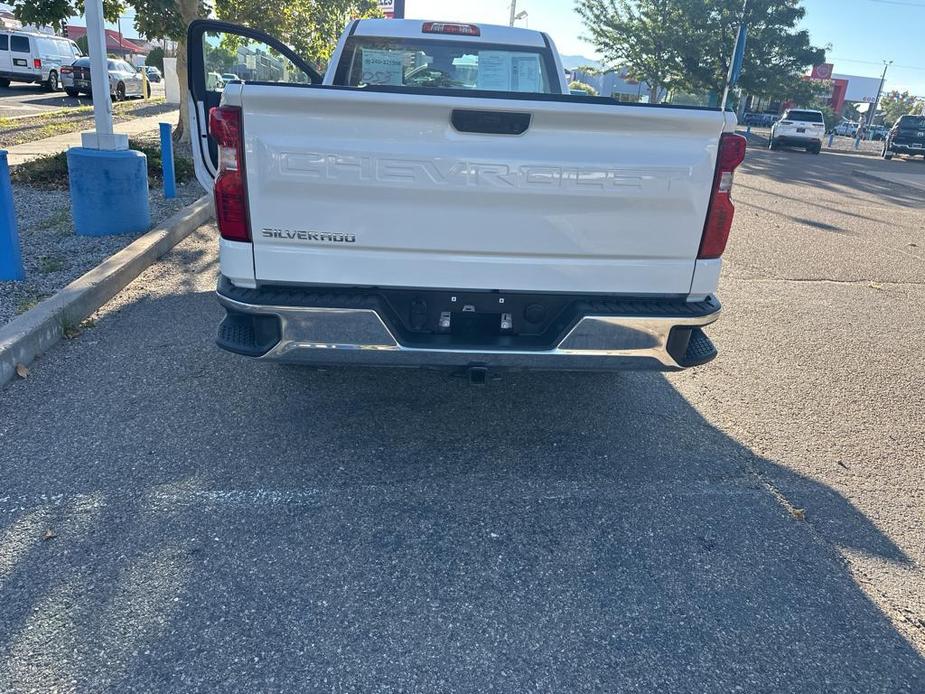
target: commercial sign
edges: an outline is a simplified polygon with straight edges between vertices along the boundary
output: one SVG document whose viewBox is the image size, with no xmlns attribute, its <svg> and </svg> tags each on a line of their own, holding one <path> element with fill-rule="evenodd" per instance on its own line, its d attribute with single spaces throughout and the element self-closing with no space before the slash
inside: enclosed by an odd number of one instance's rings
<svg viewBox="0 0 925 694">
<path fill-rule="evenodd" d="M 385 16 L 385 17 L 390 19 L 394 17 L 395 5 L 395 0 L 378 0 L 378 6 L 380 10 Z"/>
<path fill-rule="evenodd" d="M 828 80 L 832 78 L 834 69 L 834 65 L 830 63 L 824 63 L 813 67 L 811 78 L 815 80 Z"/>
</svg>

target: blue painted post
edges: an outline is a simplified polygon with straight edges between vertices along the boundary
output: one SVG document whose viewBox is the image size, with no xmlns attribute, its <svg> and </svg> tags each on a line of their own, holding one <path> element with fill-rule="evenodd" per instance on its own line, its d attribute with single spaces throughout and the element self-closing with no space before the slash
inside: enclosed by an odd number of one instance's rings
<svg viewBox="0 0 925 694">
<path fill-rule="evenodd" d="M 175 168 L 173 152 L 172 137 L 172 127 L 170 123 L 159 123 L 160 133 L 163 186 L 165 199 L 176 198 Z"/>
<path fill-rule="evenodd" d="M 828 146 L 831 148 L 833 145 L 834 138 L 835 134 L 834 130 L 830 132 L 828 142 Z"/>
<path fill-rule="evenodd" d="M 12 195 L 12 189 L 6 151 L 0 149 L 0 280 L 25 280 L 25 274 L 21 255 L 16 218 Z"/>
</svg>

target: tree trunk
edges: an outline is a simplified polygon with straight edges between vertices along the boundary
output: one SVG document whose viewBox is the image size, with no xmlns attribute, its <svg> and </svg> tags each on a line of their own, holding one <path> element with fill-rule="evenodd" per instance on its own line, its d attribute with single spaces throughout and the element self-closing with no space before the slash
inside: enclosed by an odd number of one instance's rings
<svg viewBox="0 0 925 694">
<path fill-rule="evenodd" d="M 176 65 L 180 99 L 178 123 L 173 135 L 175 142 L 190 143 L 190 130 L 188 120 L 188 75 L 186 34 L 184 33 L 177 42 L 177 60 Z M 199 17 L 199 0 L 175 0 L 177 8 L 185 26 L 189 26 L 190 23 Z"/>
<path fill-rule="evenodd" d="M 173 134 L 173 138 L 176 143 L 190 143 L 190 138 L 188 118 L 188 75 L 186 38 L 185 36 L 177 42 L 176 70 L 179 87 L 179 95 L 180 101 L 178 122 Z"/>
</svg>

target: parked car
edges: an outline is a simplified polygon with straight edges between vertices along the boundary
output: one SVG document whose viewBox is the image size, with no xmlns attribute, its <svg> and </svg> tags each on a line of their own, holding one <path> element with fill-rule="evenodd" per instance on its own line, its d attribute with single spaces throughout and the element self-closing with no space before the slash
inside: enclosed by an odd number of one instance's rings
<svg viewBox="0 0 925 694">
<path fill-rule="evenodd" d="M 57 91 L 61 83 L 61 68 L 74 62 L 82 53 L 75 43 L 67 39 L 46 34 L 15 30 L 0 30 L 0 87 L 7 88 L 11 82 L 39 83 L 50 91 Z"/>
<path fill-rule="evenodd" d="M 925 116 L 908 114 L 900 117 L 889 131 L 883 145 L 882 155 L 883 159 L 892 159 L 894 154 L 920 155 L 925 156 Z"/>
<path fill-rule="evenodd" d="M 144 97 L 144 81 L 141 72 L 125 61 L 118 59 L 107 59 L 109 82 L 109 91 L 111 98 L 115 101 L 120 101 L 129 97 Z M 68 96 L 77 96 L 80 92 L 92 96 L 91 81 L 90 57 L 82 57 L 69 66 L 61 69 L 62 84 Z M 151 87 L 147 84 L 147 96 L 150 97 Z"/>
<path fill-rule="evenodd" d="M 232 81 L 240 81 L 240 77 L 234 73 L 222 73 L 221 76 L 222 81 L 226 84 Z"/>
<path fill-rule="evenodd" d="M 162 81 L 162 74 L 160 70 L 155 66 L 146 65 L 141 67 L 145 72 L 149 80 L 152 82 L 158 83 Z"/>
<path fill-rule="evenodd" d="M 210 91 L 220 91 L 225 87 L 225 83 L 220 74 L 215 72 L 209 72 L 207 75 L 207 84 Z"/>
<path fill-rule="evenodd" d="M 635 368 L 678 370 L 711 361 L 717 351 L 702 329 L 717 319 L 720 306 L 714 295 L 734 210 L 729 196 L 734 172 L 745 156 L 746 138 L 734 133 L 736 116 L 717 109 L 638 104 L 571 96 L 552 39 L 539 31 L 501 26 L 361 18 L 350 22 L 323 76 L 284 43 L 255 29 L 204 19 L 191 23 L 186 40 L 196 176 L 214 195 L 220 247 L 219 300 L 227 312 L 217 334 L 222 349 L 261 360 L 362 366 L 381 365 L 462 369 L 474 383 L 484 382 L 491 369 L 518 368 L 608 370 Z M 263 46 L 256 53 L 275 57 L 278 78 L 219 92 L 212 88 L 203 46 L 223 35 Z"/>
<path fill-rule="evenodd" d="M 856 135 L 861 123 L 848 120 L 844 120 L 834 127 L 835 135 L 855 137 Z"/>
<path fill-rule="evenodd" d="M 863 125 L 861 132 L 862 138 L 868 140 L 884 140 L 889 132 L 889 128 L 882 125 Z"/>
<path fill-rule="evenodd" d="M 782 146 L 792 146 L 805 148 L 807 152 L 818 154 L 821 150 L 823 137 L 825 133 L 824 117 L 821 111 L 804 109 L 790 109 L 784 113 L 781 119 L 772 125 L 769 141 L 769 149 L 775 150 Z"/>
<path fill-rule="evenodd" d="M 777 114 L 767 113 L 746 113 L 743 120 L 744 124 L 759 127 L 770 127 L 777 118 Z"/>
</svg>

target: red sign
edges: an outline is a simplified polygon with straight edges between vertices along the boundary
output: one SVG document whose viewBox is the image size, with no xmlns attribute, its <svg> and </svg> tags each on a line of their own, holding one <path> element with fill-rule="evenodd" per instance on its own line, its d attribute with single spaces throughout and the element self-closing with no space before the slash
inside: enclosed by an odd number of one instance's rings
<svg viewBox="0 0 925 694">
<path fill-rule="evenodd" d="M 828 80 L 832 78 L 835 65 L 828 63 L 813 66 L 811 78 L 817 80 Z"/>
</svg>

